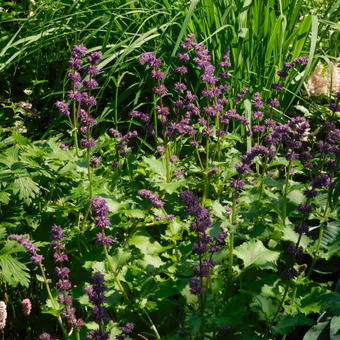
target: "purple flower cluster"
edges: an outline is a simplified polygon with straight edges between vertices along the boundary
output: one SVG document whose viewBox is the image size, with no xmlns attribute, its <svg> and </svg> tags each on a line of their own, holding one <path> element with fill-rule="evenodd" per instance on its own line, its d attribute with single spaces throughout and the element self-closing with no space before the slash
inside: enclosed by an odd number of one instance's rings
<svg viewBox="0 0 340 340">
<path fill-rule="evenodd" d="M 117 335 L 116 338 L 118 340 L 123 340 L 130 336 L 134 329 L 135 325 L 134 323 L 128 322 L 130 323 L 126 323 L 122 328 L 121 326 L 121 334 Z"/>
<path fill-rule="evenodd" d="M 225 244 L 225 240 L 228 234 L 226 232 L 222 232 L 218 236 L 214 238 L 207 234 L 207 230 L 211 225 L 211 220 L 209 211 L 198 204 L 198 199 L 192 192 L 187 190 L 180 193 L 180 197 L 186 207 L 186 212 L 195 218 L 194 222 L 190 225 L 190 230 L 196 233 L 197 239 L 192 245 L 192 252 L 200 256 L 200 265 L 194 267 L 194 273 L 197 278 L 192 278 L 189 282 L 191 294 L 200 295 L 202 291 L 201 282 L 201 278 L 210 276 L 212 268 L 216 265 L 215 261 L 210 259 L 208 260 L 202 260 L 202 257 L 211 253 L 217 252 Z"/>
<path fill-rule="evenodd" d="M 102 323 L 110 319 L 106 308 L 103 304 L 106 302 L 106 298 L 104 294 L 106 287 L 104 283 L 104 276 L 101 272 L 97 272 L 92 275 L 91 280 L 92 285 L 88 286 L 89 287 L 84 288 L 85 293 L 88 295 L 90 303 L 93 305 L 92 310 L 92 319 L 100 325 L 99 329 L 87 332 L 87 337 L 83 340 L 98 339 L 103 340 L 107 340 L 109 337 L 108 333 L 102 329 Z"/>
<path fill-rule="evenodd" d="M 76 102 L 77 112 L 77 117 L 74 117 L 72 123 L 74 128 L 78 128 L 79 132 L 85 136 L 79 141 L 82 148 L 91 148 L 95 146 L 95 140 L 90 137 L 90 127 L 96 124 L 96 120 L 87 112 L 88 108 L 97 104 L 96 98 L 87 91 L 91 91 L 99 86 L 98 82 L 92 76 L 99 73 L 98 65 L 102 57 L 102 53 L 97 51 L 87 55 L 87 48 L 82 45 L 75 45 L 71 52 L 71 58 L 69 61 L 70 68 L 67 73 L 68 78 L 72 86 L 72 90 L 67 93 L 67 98 L 72 102 Z M 55 106 L 62 115 L 70 116 L 70 112 L 69 103 L 62 101 L 56 101 Z M 83 60 L 86 56 L 90 65 L 82 70 L 80 70 L 84 62 Z M 82 71 L 83 74 L 79 73 Z"/>
<path fill-rule="evenodd" d="M 61 292 L 58 297 L 58 302 L 65 306 L 61 316 L 63 320 L 67 323 L 70 328 L 80 328 L 83 324 L 83 320 L 77 319 L 76 314 L 76 310 L 73 306 L 73 301 L 72 297 L 67 293 L 72 287 L 71 281 L 69 279 L 70 269 L 62 263 L 69 261 L 68 255 L 64 251 L 65 246 L 62 242 L 65 236 L 61 227 L 57 225 L 53 225 L 51 229 L 51 246 L 55 251 L 53 257 L 54 261 L 57 265 L 55 269 L 55 273 L 59 279 L 56 284 L 56 288 Z"/>
<path fill-rule="evenodd" d="M 48 333 L 45 332 L 43 333 L 39 336 L 39 340 L 58 340 L 58 339 L 53 337 Z"/>
<path fill-rule="evenodd" d="M 152 205 L 155 207 L 159 208 L 164 206 L 164 202 L 163 201 L 159 199 L 159 195 L 152 193 L 152 191 L 146 189 L 142 189 L 138 191 L 139 196 L 146 198 L 150 200 Z"/>
<path fill-rule="evenodd" d="M 335 123 L 328 121 L 326 121 L 324 125 L 323 133 L 322 134 L 322 138 L 318 143 L 318 148 L 323 155 L 327 155 L 329 157 L 333 155 L 335 156 L 339 154 L 340 152 L 340 129 L 338 128 L 337 127 Z"/>
<path fill-rule="evenodd" d="M 235 109 L 230 109 L 224 114 L 223 118 L 227 119 L 229 124 L 229 119 L 233 119 L 239 122 L 243 125 L 249 125 L 249 123 L 245 117 L 238 114 Z M 222 123 L 224 123 L 227 121 L 223 121 L 221 120 Z"/>
<path fill-rule="evenodd" d="M 20 235 L 16 234 L 10 234 L 8 238 L 9 240 L 13 240 L 19 243 L 25 248 L 27 252 L 31 253 L 32 255 L 30 258 L 30 260 L 34 263 L 41 263 L 43 259 L 43 256 L 37 253 L 38 249 L 38 248 L 32 244 L 32 242 L 24 237 Z"/>
<path fill-rule="evenodd" d="M 135 110 L 133 111 L 131 111 L 129 115 L 131 116 L 129 117 L 135 118 L 139 120 L 144 123 L 148 122 L 150 117 L 149 116 L 149 115 L 139 111 Z"/>
<path fill-rule="evenodd" d="M 266 135 L 263 142 L 268 147 L 276 147 L 281 144 L 283 150 L 286 154 L 286 159 L 290 161 L 300 159 L 307 168 L 309 165 L 308 161 L 311 157 L 309 152 L 306 149 L 305 144 L 308 140 L 310 128 L 309 122 L 303 117 L 293 117 L 288 123 L 279 125 L 271 119 L 266 119 L 264 123 Z M 263 132 L 263 128 L 261 131 Z"/>
<path fill-rule="evenodd" d="M 275 154 L 274 150 L 271 149 L 261 145 L 256 145 L 258 146 L 254 146 L 251 150 L 241 157 L 241 163 L 237 163 L 235 166 L 236 169 L 239 174 L 244 174 L 248 173 L 251 169 L 250 167 L 254 161 L 254 159 L 258 156 L 260 156 L 268 158 L 272 158 Z"/>
<path fill-rule="evenodd" d="M 129 132 L 123 136 L 119 131 L 113 128 L 109 128 L 109 133 L 113 138 L 117 139 L 118 143 L 116 146 L 116 149 L 120 156 L 125 157 L 129 154 L 127 146 L 128 142 L 129 142 L 134 138 L 138 136 L 138 132 L 134 130 Z"/>
<path fill-rule="evenodd" d="M 159 68 L 162 64 L 161 60 L 157 58 L 155 53 L 149 52 L 145 53 L 143 53 L 139 58 L 139 63 L 142 65 L 146 64 L 147 65 L 152 68 L 151 72 L 151 76 L 152 78 L 157 80 L 157 84 L 153 89 L 153 93 L 160 97 L 166 94 L 168 91 L 165 85 L 161 84 L 161 82 L 160 81 L 164 79 L 165 75 L 163 71 Z"/>
<path fill-rule="evenodd" d="M 175 82 L 173 88 L 177 91 L 175 99 L 172 104 L 176 119 L 172 121 L 170 117 L 170 108 L 164 105 L 161 98 L 160 103 L 156 108 L 157 115 L 159 120 L 164 126 L 163 132 L 166 136 L 170 137 L 176 134 L 183 135 L 194 136 L 200 131 L 194 127 L 194 118 L 199 119 L 199 125 L 204 119 L 200 116 L 201 110 L 194 102 L 199 98 L 187 89 L 187 85 L 181 80 L 182 75 L 188 73 L 188 67 L 185 65 L 176 66 L 176 71 L 180 76 L 179 81 Z M 177 54 L 180 61 L 185 63 L 191 59 L 190 54 L 193 50 L 194 56 L 192 59 L 194 63 L 201 71 L 201 79 L 207 86 L 201 92 L 202 98 L 207 100 L 212 99 L 215 103 L 208 103 L 204 106 L 202 111 L 208 116 L 214 116 L 221 115 L 223 111 L 223 105 L 229 103 L 226 98 L 220 97 L 230 88 L 225 84 L 215 84 L 220 80 L 215 74 L 215 67 L 210 63 L 211 57 L 208 51 L 204 45 L 194 41 L 195 35 L 189 34 L 181 45 L 184 51 Z M 142 55 L 138 61 L 142 64 L 147 64 L 153 68 L 151 74 L 155 73 L 155 66 L 151 64 L 156 58 L 154 54 L 147 53 Z M 155 93 L 161 96 L 168 92 L 167 88 L 158 79 L 158 83 L 154 90 Z M 219 64 L 224 70 L 230 66 L 228 50 L 223 56 L 223 61 Z M 203 137 L 212 136 L 212 129 L 205 128 L 202 132 Z M 199 142 L 196 140 L 189 140 L 189 144 L 196 146 Z M 225 135 L 225 131 L 220 131 L 220 138 Z M 137 119 L 141 116 L 139 113 L 134 113 Z M 246 89 L 239 95 L 244 96 Z M 178 115 L 180 111 L 183 111 L 183 116 Z M 225 71 L 224 78 L 229 78 Z M 228 118 L 224 118 L 225 123 Z"/>
<path fill-rule="evenodd" d="M 108 205 L 106 200 L 99 196 L 98 196 L 91 198 L 92 211 L 96 216 L 94 221 L 95 225 L 101 229 L 101 230 L 96 236 L 96 241 L 98 244 L 105 245 L 110 245 L 114 242 L 111 236 L 106 236 L 104 230 L 106 227 L 111 225 L 111 223 L 108 217 L 109 210 Z"/>
<path fill-rule="evenodd" d="M 289 70 L 293 69 L 295 65 L 296 66 L 299 66 L 297 65 L 308 63 L 309 59 L 305 57 L 301 57 L 294 59 L 292 62 L 286 63 L 282 69 L 278 70 L 277 74 L 279 77 L 279 82 L 277 83 L 272 83 L 270 87 L 272 89 L 279 92 L 284 90 L 283 84 L 285 80 L 285 78 L 287 78 L 289 74 Z M 280 103 L 276 102 L 272 102 L 273 105 L 270 104 L 271 106 L 278 107 Z M 281 84 L 279 83 L 282 82 Z"/>
</svg>

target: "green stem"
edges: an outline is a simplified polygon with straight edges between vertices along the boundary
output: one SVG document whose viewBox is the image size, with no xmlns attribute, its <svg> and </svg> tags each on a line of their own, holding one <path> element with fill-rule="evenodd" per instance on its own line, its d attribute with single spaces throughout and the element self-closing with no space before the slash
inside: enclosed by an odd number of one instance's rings
<svg viewBox="0 0 340 340">
<path fill-rule="evenodd" d="M 77 120 L 77 116 L 76 103 L 74 103 L 73 108 L 73 124 L 72 128 L 73 134 L 74 144 L 76 151 L 76 155 L 79 157 L 78 137 L 77 131 L 78 127 Z"/>
<path fill-rule="evenodd" d="M 285 225 L 287 209 L 287 197 L 289 185 L 289 179 L 291 167 L 291 161 L 289 161 L 289 162 L 286 175 L 284 192 L 283 192 L 282 217 L 281 216 L 283 225 L 284 227 Z"/>
<path fill-rule="evenodd" d="M 47 292 L 50 299 L 52 303 L 54 309 L 58 310 L 58 305 L 51 292 L 50 287 L 48 283 L 44 268 L 43 267 L 41 263 L 39 263 L 39 267 L 42 275 Z M 63 334 L 66 340 L 69 338 L 66 330 L 64 326 L 61 318 L 59 314 L 57 318 Z"/>
<path fill-rule="evenodd" d="M 88 207 L 83 218 L 83 220 L 81 224 L 80 229 L 82 233 L 85 231 L 84 228 L 84 226 L 86 222 L 91 209 L 91 201 L 88 205 Z"/>
<path fill-rule="evenodd" d="M 233 260 L 233 256 L 234 240 L 234 235 L 232 232 L 229 237 L 229 275 L 231 278 L 232 274 Z"/>
<path fill-rule="evenodd" d="M 131 302 L 122 284 L 117 276 L 117 274 L 107 250 L 107 246 L 105 244 L 103 247 L 106 260 L 112 273 L 113 273 L 115 283 L 116 283 L 119 289 L 123 295 L 127 303 L 131 304 Z M 159 333 L 150 316 L 147 311 L 143 308 L 142 307 L 142 312 L 144 313 L 150 324 L 150 328 L 154 333 L 157 339 L 161 339 Z"/>
<path fill-rule="evenodd" d="M 324 212 L 322 217 L 320 229 L 318 238 L 317 243 L 315 254 L 314 256 L 308 272 L 306 277 L 310 276 L 317 261 L 319 257 L 319 253 L 322 239 L 324 231 L 324 225 L 325 221 L 327 218 L 327 213 L 329 205 L 329 196 L 328 194 Z"/>
<path fill-rule="evenodd" d="M 198 146 L 195 147 L 195 148 L 198 160 L 199 160 L 200 165 L 202 169 L 203 170 L 204 170 L 204 166 L 199 153 Z"/>
<path fill-rule="evenodd" d="M 76 329 L 76 339 L 79 340 L 80 340 L 80 333 L 79 329 Z"/>
<path fill-rule="evenodd" d="M 105 257 L 110 269 L 114 276 L 114 280 L 121 292 L 126 300 L 126 301 L 130 303 L 130 300 L 125 290 L 118 277 L 117 278 L 117 274 L 107 250 L 107 246 L 105 245 L 103 245 L 104 253 Z"/>
<path fill-rule="evenodd" d="M 92 168 L 90 166 L 90 150 L 91 149 L 87 148 L 86 156 L 87 162 L 87 173 L 89 184 L 89 200 L 91 200 L 93 196 L 93 192 L 92 177 Z"/>
<path fill-rule="evenodd" d="M 202 198 L 203 203 L 204 203 L 208 196 L 209 180 L 208 174 L 209 164 L 209 136 L 207 136 L 206 145 L 206 154 L 205 171 L 205 179 L 203 195 L 203 200 Z"/>
<path fill-rule="evenodd" d="M 281 300 L 278 308 L 271 322 L 273 324 L 276 320 L 279 314 L 281 309 L 283 306 L 290 287 L 289 282 L 288 282 L 286 286 Z"/>
<path fill-rule="evenodd" d="M 167 139 L 167 136 L 165 136 L 165 161 L 166 175 L 166 179 L 165 179 L 167 183 L 170 181 L 170 172 L 169 153 L 169 147 Z"/>
<path fill-rule="evenodd" d="M 154 105 L 153 109 L 154 113 L 154 122 L 155 140 L 157 144 L 158 141 L 158 119 L 156 109 L 157 100 L 155 99 L 156 97 L 154 96 Z"/>
<path fill-rule="evenodd" d="M 234 240 L 234 235 L 232 231 L 231 232 L 229 238 L 229 275 L 231 278 L 233 269 L 232 270 L 233 264 L 233 258 Z M 236 223 L 237 214 L 236 213 L 236 196 L 234 192 L 233 195 L 232 209 L 231 218 L 231 223 L 233 227 Z"/>
<path fill-rule="evenodd" d="M 115 124 L 115 128 L 117 131 L 118 127 L 118 97 L 119 87 L 119 83 L 116 84 L 115 93 L 114 110 Z"/>
</svg>

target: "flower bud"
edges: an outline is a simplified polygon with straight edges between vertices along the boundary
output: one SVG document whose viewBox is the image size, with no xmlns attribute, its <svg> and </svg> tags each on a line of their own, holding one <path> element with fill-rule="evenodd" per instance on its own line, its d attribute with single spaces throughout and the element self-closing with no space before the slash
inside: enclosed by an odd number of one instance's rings
<svg viewBox="0 0 340 340">
<path fill-rule="evenodd" d="M 29 315 L 31 314 L 32 306 L 31 302 L 29 298 L 27 298 L 22 301 L 22 308 L 24 315 L 28 316 Z"/>
</svg>

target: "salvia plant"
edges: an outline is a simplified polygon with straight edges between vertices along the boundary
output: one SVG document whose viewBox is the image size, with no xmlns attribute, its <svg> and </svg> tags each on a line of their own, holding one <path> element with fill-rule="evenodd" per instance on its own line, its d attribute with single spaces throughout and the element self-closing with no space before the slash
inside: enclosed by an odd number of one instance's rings
<svg viewBox="0 0 340 340">
<path fill-rule="evenodd" d="M 116 124 L 107 128 L 107 133 L 98 137 L 96 127 L 97 121 L 92 112 L 97 103 L 96 90 L 103 75 L 100 66 L 102 55 L 100 51 L 89 52 L 84 45 L 73 46 L 68 70 L 69 92 L 54 105 L 70 127 L 60 146 L 64 153 L 72 155 L 63 169 L 73 166 L 79 178 L 75 189 L 66 195 L 50 225 L 49 251 L 46 242 L 34 242 L 24 235 L 10 234 L 7 242 L 17 242 L 27 252 L 48 297 L 42 311 L 55 317 L 54 326 L 37 335 L 37 339 L 138 339 L 284 339 L 295 331 L 304 331 L 306 340 L 315 332 L 328 331 L 331 337 L 339 332 L 339 293 L 331 279 L 318 280 L 325 259 L 331 261 L 339 257 L 339 236 L 338 207 L 340 155 L 339 92 L 332 100 L 325 119 L 308 119 L 293 112 L 285 116 L 280 101 L 289 80 L 293 81 L 309 61 L 304 55 L 288 61 L 276 73 L 275 80 L 263 95 L 253 88 L 231 89 L 231 82 L 234 72 L 229 50 L 225 50 L 216 66 L 207 47 L 196 41 L 195 34 L 189 34 L 183 41 L 173 62 L 166 66 L 155 52 L 144 52 L 138 60 L 140 70 L 148 74 L 149 96 L 131 112 L 128 124 Z M 22 303 L 23 313 L 29 318 L 35 302 L 26 298 Z M 1 329 L 5 328 L 6 304 L 2 308 Z M 84 280 L 77 277 L 80 269 Z"/>
</svg>

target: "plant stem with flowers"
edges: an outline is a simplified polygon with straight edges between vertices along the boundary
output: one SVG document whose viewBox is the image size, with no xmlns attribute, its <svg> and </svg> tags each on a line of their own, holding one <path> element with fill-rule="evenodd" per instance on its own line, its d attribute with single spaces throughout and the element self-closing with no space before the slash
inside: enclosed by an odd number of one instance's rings
<svg viewBox="0 0 340 340">
<path fill-rule="evenodd" d="M 48 280 L 46 276 L 45 270 L 42 264 L 43 263 L 38 263 L 41 274 L 43 278 L 44 283 L 47 293 L 52 304 L 54 309 L 57 311 L 58 309 L 58 305 L 56 301 L 51 292 L 50 286 L 49 285 Z M 60 313 L 57 317 L 58 322 L 62 331 L 65 340 L 69 339 L 68 334 L 61 318 Z"/>
<path fill-rule="evenodd" d="M 286 172 L 286 176 L 284 186 L 283 198 L 282 207 L 282 218 L 281 216 L 283 226 L 287 225 L 286 224 L 287 205 L 287 197 L 289 189 L 289 181 L 291 168 L 292 162 L 290 159 L 289 161 Z"/>
</svg>

